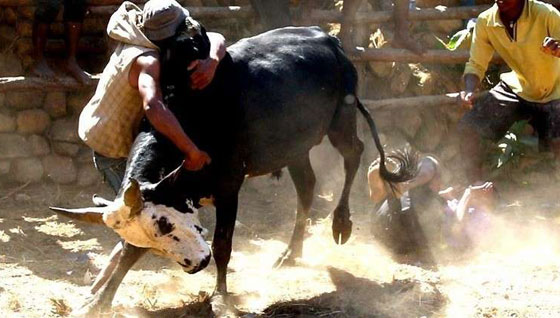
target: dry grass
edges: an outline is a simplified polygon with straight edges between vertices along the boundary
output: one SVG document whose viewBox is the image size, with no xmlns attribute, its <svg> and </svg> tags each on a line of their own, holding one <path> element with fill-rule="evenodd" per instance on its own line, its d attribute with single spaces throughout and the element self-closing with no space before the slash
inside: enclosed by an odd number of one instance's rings
<svg viewBox="0 0 560 318">
<path fill-rule="evenodd" d="M 66 303 L 64 299 L 56 298 L 50 298 L 50 301 L 52 306 L 51 313 L 52 313 L 60 317 L 67 317 L 71 314 L 72 310 L 72 308 Z"/>
</svg>

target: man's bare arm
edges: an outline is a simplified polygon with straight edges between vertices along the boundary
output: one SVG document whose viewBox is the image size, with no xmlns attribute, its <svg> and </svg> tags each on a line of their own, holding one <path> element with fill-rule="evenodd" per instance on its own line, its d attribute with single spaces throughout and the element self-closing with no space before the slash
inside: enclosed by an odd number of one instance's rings
<svg viewBox="0 0 560 318">
<path fill-rule="evenodd" d="M 200 151 L 184 131 L 175 116 L 163 102 L 159 81 L 160 71 L 160 64 L 156 53 L 150 53 L 139 56 L 133 64 L 129 74 L 129 79 L 130 83 L 133 87 L 137 87 L 143 102 L 143 106 L 148 119 L 155 129 L 171 140 L 178 149 L 185 154 L 185 167 L 190 170 L 199 170 L 206 164 L 210 163 L 210 158 L 205 152 Z"/>
<path fill-rule="evenodd" d="M 225 39 L 220 33 L 208 32 L 207 34 L 210 41 L 210 49 L 209 56 L 207 59 L 199 61 L 194 65 L 195 69 L 191 76 L 191 89 L 202 89 L 211 83 L 218 65 L 226 53 L 226 48 Z"/>
<path fill-rule="evenodd" d="M 474 93 L 479 86 L 480 80 L 478 76 L 474 74 L 465 74 L 463 80 L 464 80 L 465 90 L 460 92 L 460 96 L 461 104 L 465 107 L 469 109 L 473 108 L 474 98 Z"/>
</svg>

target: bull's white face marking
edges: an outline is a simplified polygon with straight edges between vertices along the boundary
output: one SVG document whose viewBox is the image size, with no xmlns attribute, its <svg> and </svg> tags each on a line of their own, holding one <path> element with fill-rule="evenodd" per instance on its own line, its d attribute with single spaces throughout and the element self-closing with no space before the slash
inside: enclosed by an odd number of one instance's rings
<svg viewBox="0 0 560 318">
<path fill-rule="evenodd" d="M 204 240 L 207 230 L 202 227 L 198 218 L 198 211 L 193 207 L 193 213 L 181 213 L 173 208 L 146 202 L 142 211 L 136 215 L 131 217 L 131 209 L 123 204 L 119 204 L 119 208 L 110 213 L 106 213 L 103 217 L 104 222 L 113 229 L 126 241 L 138 247 L 149 248 L 158 254 L 171 259 L 181 265 L 185 271 L 189 272 L 206 265 L 211 254 L 209 244 Z"/>
</svg>

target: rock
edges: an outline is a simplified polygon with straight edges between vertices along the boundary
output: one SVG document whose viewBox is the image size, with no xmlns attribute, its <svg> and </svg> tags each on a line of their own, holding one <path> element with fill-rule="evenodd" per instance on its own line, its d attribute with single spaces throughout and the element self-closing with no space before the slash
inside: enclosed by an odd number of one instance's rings
<svg viewBox="0 0 560 318">
<path fill-rule="evenodd" d="M 382 111 L 376 111 L 373 116 L 376 126 L 379 132 L 387 133 L 388 132 L 394 130 L 395 126 L 394 121 L 394 112 L 380 110 Z M 371 136 L 370 128 L 366 125 L 361 126 L 366 132 L 366 136 Z"/>
<path fill-rule="evenodd" d="M 0 76 L 7 77 L 15 76 L 19 76 L 23 75 L 23 68 L 19 58 L 13 53 L 9 52 L 5 53 L 0 53 Z"/>
<path fill-rule="evenodd" d="M 26 91 L 24 92 L 20 91 L 15 92 L 10 92 L 6 93 L 6 105 L 11 108 L 20 110 L 25 109 L 40 108 L 43 104 L 44 94 L 39 91 Z"/>
<path fill-rule="evenodd" d="M 432 112 L 423 117 L 423 124 L 417 133 L 416 138 L 414 144 L 416 148 L 423 152 L 431 152 L 435 150 L 440 143 L 447 132 L 446 125 L 439 120 L 435 119 L 436 115 Z M 436 117 L 439 119 L 442 117 Z"/>
<path fill-rule="evenodd" d="M 15 201 L 18 202 L 27 202 L 31 201 L 32 197 L 25 193 L 19 193 L 15 195 Z"/>
<path fill-rule="evenodd" d="M 412 69 L 414 73 L 412 73 L 415 84 L 412 88 L 415 94 L 420 96 L 433 94 L 435 90 L 435 82 L 434 78 L 428 70 L 417 65 L 413 65 Z"/>
<path fill-rule="evenodd" d="M 89 186 L 97 183 L 101 181 L 102 179 L 101 175 L 94 166 L 93 163 L 89 163 L 91 164 L 81 164 L 78 170 L 77 185 L 80 186 Z"/>
<path fill-rule="evenodd" d="M 0 134 L 0 159 L 9 159 L 22 157 L 26 157 L 31 155 L 31 150 L 29 145 L 27 141 L 23 136 L 15 134 Z"/>
<path fill-rule="evenodd" d="M 0 133 L 12 132 L 16 130 L 17 125 L 16 124 L 16 119 L 8 115 L 7 115 L 0 113 Z"/>
<path fill-rule="evenodd" d="M 52 147 L 53 151 L 57 154 L 62 155 L 73 157 L 78 154 L 78 153 L 80 149 L 80 145 L 74 143 L 64 142 L 53 142 Z"/>
<path fill-rule="evenodd" d="M 92 151 L 89 147 L 83 146 L 82 146 L 77 154 L 74 159 L 77 163 L 82 164 L 88 164 L 93 165 L 93 155 Z"/>
<path fill-rule="evenodd" d="M 52 124 L 48 134 L 49 138 L 53 141 L 58 141 L 78 143 L 80 142 L 78 135 L 77 129 L 78 123 L 75 119 L 68 118 L 61 119 L 55 120 Z"/>
<path fill-rule="evenodd" d="M 40 160 L 36 158 L 26 158 L 24 159 L 13 160 L 12 164 L 10 174 L 11 172 L 12 179 L 20 183 L 25 183 L 29 182 L 33 183 L 38 182 L 42 179 L 43 173 L 44 171 L 43 166 Z"/>
<path fill-rule="evenodd" d="M 451 144 L 447 146 L 440 152 L 440 154 L 438 158 L 442 160 L 442 162 L 446 162 L 450 160 L 454 157 L 459 153 L 459 144 Z"/>
<path fill-rule="evenodd" d="M 73 158 L 62 156 L 54 155 L 50 155 L 43 158 L 43 166 L 45 170 L 45 174 L 47 178 L 56 183 L 63 184 L 67 184 L 71 183 L 75 181 L 77 177 L 77 169 L 72 159 Z"/>
<path fill-rule="evenodd" d="M 62 92 L 51 92 L 46 95 L 44 103 L 44 108 L 51 117 L 56 119 L 57 118 L 63 117 L 67 114 L 66 105 L 66 94 Z"/>
<path fill-rule="evenodd" d="M 11 162 L 9 161 L 0 161 L 0 176 L 2 176 L 8 174 L 10 170 L 11 164 Z"/>
<path fill-rule="evenodd" d="M 368 62 L 368 68 L 377 76 L 383 78 L 390 76 L 391 73 L 396 64 L 395 62 Z M 389 41 L 385 37 L 385 33 L 381 32 L 378 28 L 377 31 L 373 33 L 370 37 L 370 41 L 369 48 L 390 48 Z"/>
<path fill-rule="evenodd" d="M 449 34 L 450 32 L 454 33 L 454 32 L 462 29 L 463 28 L 463 24 L 462 20 L 458 19 L 454 20 L 443 20 L 425 21 L 426 25 L 428 26 L 428 30 L 432 31 L 434 33 L 440 33 Z"/>
<path fill-rule="evenodd" d="M 37 135 L 33 135 L 27 138 L 27 140 L 30 146 L 32 155 L 35 156 L 42 156 L 46 155 L 50 153 L 50 147 L 48 141 L 43 136 Z"/>
<path fill-rule="evenodd" d="M 74 93 L 69 93 L 66 99 L 67 101 L 67 108 L 68 112 L 77 117 L 93 95 L 94 91 L 81 91 Z"/>
<path fill-rule="evenodd" d="M 391 91 L 395 94 L 403 94 L 406 89 L 412 76 L 412 71 L 408 64 L 401 63 L 397 63 L 396 67 L 394 70 L 393 75 L 390 80 L 390 85 Z"/>
<path fill-rule="evenodd" d="M 417 111 L 404 111 L 400 113 L 398 120 L 398 126 L 400 129 L 406 136 L 410 138 L 414 138 L 422 125 L 422 118 Z"/>
<path fill-rule="evenodd" d="M 39 109 L 33 109 L 31 110 L 26 110 L 22 111 L 17 114 L 17 129 L 18 133 L 25 134 L 42 134 L 49 126 L 51 121 L 48 113 L 43 110 Z"/>
</svg>

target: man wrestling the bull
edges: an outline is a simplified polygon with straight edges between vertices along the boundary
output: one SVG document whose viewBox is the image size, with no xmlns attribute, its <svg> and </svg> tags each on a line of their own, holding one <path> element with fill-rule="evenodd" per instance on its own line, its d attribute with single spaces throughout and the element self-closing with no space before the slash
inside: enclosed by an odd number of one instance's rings
<svg viewBox="0 0 560 318">
<path fill-rule="evenodd" d="M 82 112 L 79 121 L 79 137 L 94 150 L 94 160 L 96 167 L 105 177 L 116 193 L 120 188 L 128 155 L 141 119 L 145 116 L 156 130 L 171 140 L 175 146 L 185 154 L 185 169 L 198 170 L 210 162 L 210 157 L 196 146 L 186 134 L 173 114 L 164 103 L 160 83 L 160 73 L 161 65 L 158 45 L 175 36 L 177 29 L 187 21 L 195 27 L 200 25 L 189 17 L 189 12 L 173 0 L 151 0 L 146 3 L 143 11 L 131 2 L 124 2 L 112 16 L 107 27 L 109 37 L 117 41 L 118 45 L 104 70 L 95 93 Z M 193 71 L 190 80 L 193 89 L 201 89 L 210 83 L 220 60 L 225 54 L 225 41 L 222 35 L 215 33 L 207 33 L 210 43 L 210 56 L 205 60 L 197 61 L 189 66 Z"/>
<path fill-rule="evenodd" d="M 464 76 L 465 89 L 460 95 L 461 102 L 469 111 L 460 121 L 459 128 L 462 139 L 462 151 L 467 167 L 467 173 L 470 183 L 480 183 L 483 178 L 482 168 L 481 138 L 487 138 L 495 141 L 502 137 L 511 125 L 517 120 L 528 119 L 539 135 L 540 143 L 543 148 L 552 150 L 556 158 L 560 158 L 560 59 L 556 58 L 560 55 L 560 13 L 552 6 L 536 0 L 497 0 L 495 5 L 479 15 L 473 34 L 469 60 L 465 67 Z M 484 75 L 495 51 L 498 53 L 513 71 L 501 75 L 501 81 L 483 98 L 474 103 L 474 93 Z"/>
</svg>

